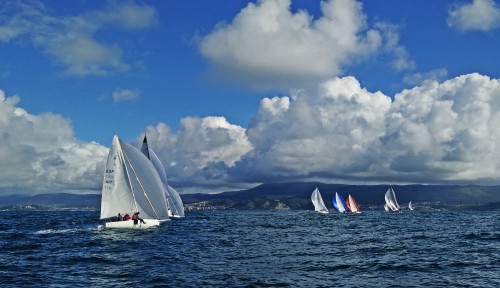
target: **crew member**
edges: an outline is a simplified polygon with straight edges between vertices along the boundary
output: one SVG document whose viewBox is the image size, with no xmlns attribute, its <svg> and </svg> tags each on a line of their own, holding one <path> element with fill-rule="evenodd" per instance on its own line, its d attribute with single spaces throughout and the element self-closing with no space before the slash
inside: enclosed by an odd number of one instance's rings
<svg viewBox="0 0 500 288">
<path fill-rule="evenodd" d="M 141 217 L 140 219 L 139 212 L 137 212 L 133 214 L 132 219 L 134 221 L 134 225 L 138 224 L 138 221 L 141 221 L 142 224 L 145 224 L 145 222 Z"/>
</svg>

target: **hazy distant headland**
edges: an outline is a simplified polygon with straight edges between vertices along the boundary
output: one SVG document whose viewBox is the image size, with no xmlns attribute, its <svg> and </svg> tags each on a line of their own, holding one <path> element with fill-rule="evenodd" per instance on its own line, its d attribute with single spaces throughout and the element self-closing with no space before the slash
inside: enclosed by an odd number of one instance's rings
<svg viewBox="0 0 500 288">
<path fill-rule="evenodd" d="M 310 198 L 312 191 L 317 187 L 320 191 L 327 207 L 332 208 L 331 202 L 336 191 L 346 197 L 350 194 L 354 197 L 363 210 L 375 209 L 381 209 L 384 203 L 384 195 L 389 185 L 358 185 L 328 184 L 317 182 L 297 182 L 295 183 L 283 183 L 263 184 L 247 190 L 233 191 L 216 194 L 189 194 L 181 195 L 183 202 L 188 210 L 217 209 L 268 210 L 309 210 L 313 208 Z M 393 185 L 399 204 L 404 206 L 410 201 L 417 206 L 438 209 L 484 209 L 493 210 L 500 209 L 500 186 L 458 185 Z M 22 195 L 0 196 L 0 207 L 4 208 L 33 209 L 65 209 L 69 208 L 82 209 L 99 209 L 101 194 L 87 194 L 83 195 L 66 193 L 57 193 L 55 194 Z"/>
</svg>

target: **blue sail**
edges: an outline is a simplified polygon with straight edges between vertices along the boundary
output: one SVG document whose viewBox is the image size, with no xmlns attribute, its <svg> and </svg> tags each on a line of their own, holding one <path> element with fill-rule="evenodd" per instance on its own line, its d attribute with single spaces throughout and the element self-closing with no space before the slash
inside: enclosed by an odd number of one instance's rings
<svg viewBox="0 0 500 288">
<path fill-rule="evenodd" d="M 346 203 L 345 199 L 339 194 L 339 197 L 343 206 L 344 206 L 345 212 L 351 212 L 349 208 Z"/>
<path fill-rule="evenodd" d="M 350 212 L 350 210 L 347 205 L 344 198 L 339 194 L 336 192 L 335 196 L 333 199 L 333 205 L 336 210 L 340 213 Z"/>
<path fill-rule="evenodd" d="M 336 196 L 334 196 L 332 202 L 335 209 L 339 212 L 341 212 L 338 205 L 337 206 Z M 336 194 L 337 196 L 337 193 Z"/>
</svg>

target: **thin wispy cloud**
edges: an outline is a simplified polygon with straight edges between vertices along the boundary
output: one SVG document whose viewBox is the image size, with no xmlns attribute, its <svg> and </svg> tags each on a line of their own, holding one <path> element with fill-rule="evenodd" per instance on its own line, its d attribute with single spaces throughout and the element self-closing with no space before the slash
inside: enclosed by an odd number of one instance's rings
<svg viewBox="0 0 500 288">
<path fill-rule="evenodd" d="M 46 8 L 42 2 L 28 1 L 7 1 L 5 8 L 9 10 L 9 17 L 5 16 L 0 23 L 0 42 L 6 43 L 18 40 L 22 37 L 28 39 L 46 55 L 62 66 L 66 74 L 80 76 L 101 76 L 125 72 L 131 70 L 131 65 L 124 60 L 123 50 L 118 44 L 101 41 L 97 38 L 98 33 L 114 29 L 131 30 L 145 29 L 154 26 L 157 22 L 157 16 L 155 8 L 151 6 L 137 4 L 132 1 L 119 3 L 114 1 L 104 10 L 84 12 L 73 16 L 61 16 L 52 14 L 50 10 Z"/>
<path fill-rule="evenodd" d="M 127 89 L 117 88 L 112 94 L 112 96 L 114 103 L 130 101 L 136 101 L 140 99 L 141 93 L 139 90 L 133 89 Z"/>
<path fill-rule="evenodd" d="M 430 81 L 428 80 L 436 81 L 440 82 L 444 80 L 448 77 L 448 73 L 447 69 L 443 68 L 425 72 L 418 72 L 410 74 L 405 75 L 403 79 L 403 82 L 410 85 L 420 85 L 425 81 Z"/>
</svg>

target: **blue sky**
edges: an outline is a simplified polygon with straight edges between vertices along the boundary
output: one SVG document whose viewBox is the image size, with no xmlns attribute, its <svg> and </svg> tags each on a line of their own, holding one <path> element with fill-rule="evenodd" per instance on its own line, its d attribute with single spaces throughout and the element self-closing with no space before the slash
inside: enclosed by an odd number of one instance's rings
<svg viewBox="0 0 500 288">
<path fill-rule="evenodd" d="M 41 191 L 98 191 L 101 184 L 103 166 L 114 132 L 126 141 L 136 143 L 147 131 L 153 148 L 165 164 L 170 181 L 181 193 L 222 191 L 243 188 L 271 181 L 309 181 L 372 183 L 459 183 L 498 184 L 500 125 L 499 89 L 500 3 L 488 0 L 462 1 L 361 1 L 347 0 L 313 1 L 268 0 L 258 1 L 8 1 L 0 9 L 0 125 L 1 145 L 0 151 L 0 190 L 11 193 Z"/>
</svg>

